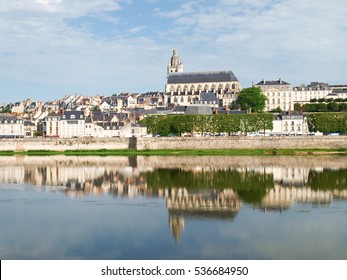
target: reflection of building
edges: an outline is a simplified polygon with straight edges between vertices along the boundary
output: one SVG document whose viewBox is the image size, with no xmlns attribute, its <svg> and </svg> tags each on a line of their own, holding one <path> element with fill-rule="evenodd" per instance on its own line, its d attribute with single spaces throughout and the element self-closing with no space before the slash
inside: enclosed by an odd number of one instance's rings
<svg viewBox="0 0 347 280">
<path fill-rule="evenodd" d="M 334 191 L 317 190 L 313 190 L 308 187 L 285 187 L 276 185 L 273 189 L 269 190 L 267 194 L 263 199 L 261 203 L 261 206 L 265 211 L 276 210 L 282 211 L 291 207 L 296 203 L 309 204 L 320 205 L 324 205 L 328 204 L 335 198 L 347 198 L 347 190 L 341 191 L 334 190 Z"/>
<path fill-rule="evenodd" d="M 299 167 L 283 166 L 268 166 L 270 167 L 265 167 L 265 172 L 268 174 L 273 174 L 274 181 L 280 185 L 285 186 L 305 186 L 307 183 L 308 178 L 310 169 L 303 167 L 297 166 Z"/>
<path fill-rule="evenodd" d="M 233 220 L 240 210 L 245 193 L 243 190 L 257 192 L 262 178 L 268 178 L 271 184 L 265 184 L 263 195 L 253 204 L 266 211 L 283 211 L 297 203 L 317 205 L 329 205 L 333 200 L 342 199 L 347 200 L 347 191 L 346 180 L 347 164 L 344 158 L 338 157 L 270 157 L 228 157 L 209 157 L 209 161 L 201 156 L 197 164 L 195 156 L 191 163 L 188 159 L 173 157 L 150 159 L 143 157 L 68 157 L 64 156 L 48 157 L 19 157 L 4 157 L 0 164 L 0 186 L 15 184 L 25 189 L 28 185 L 34 185 L 43 190 L 64 192 L 67 196 L 76 197 L 108 195 L 127 198 L 144 196 L 165 199 L 168 213 L 168 222 L 174 239 L 178 242 L 187 222 L 191 219 Z M 174 168 L 180 172 L 166 173 L 162 171 Z M 163 186 L 165 178 L 175 179 L 166 181 L 167 185 Z M 177 183 L 177 178 L 186 178 Z M 230 181 L 239 176 L 240 180 Z M 257 188 L 251 189 L 254 184 Z M 239 187 L 236 191 L 233 187 Z"/>
<path fill-rule="evenodd" d="M 176 242 L 179 242 L 180 236 L 182 233 L 184 229 L 184 217 L 183 215 L 169 214 L 169 225 L 173 235 Z"/>
<path fill-rule="evenodd" d="M 184 218 L 192 219 L 196 218 L 201 219 L 214 219 L 233 220 L 240 209 L 242 204 L 236 192 L 231 189 L 220 191 L 211 190 L 211 189 L 203 191 L 202 190 L 191 193 L 186 188 L 180 188 L 176 189 L 165 189 L 163 194 L 166 198 L 166 202 L 169 214 L 169 225 L 176 242 L 180 240 L 180 235 L 183 231 L 184 227 Z"/>
</svg>

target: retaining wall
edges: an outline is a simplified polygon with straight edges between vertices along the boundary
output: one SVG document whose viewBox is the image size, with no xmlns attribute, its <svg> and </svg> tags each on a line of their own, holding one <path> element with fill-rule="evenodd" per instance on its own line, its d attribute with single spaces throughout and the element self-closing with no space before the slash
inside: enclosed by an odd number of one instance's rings
<svg viewBox="0 0 347 280">
<path fill-rule="evenodd" d="M 40 150 L 54 150 L 58 151 L 71 150 L 98 150 L 102 149 L 113 150 L 119 149 L 156 150 L 167 149 L 165 150 L 204 149 L 294 149 L 317 148 L 347 148 L 347 136 L 293 136 L 271 137 L 258 137 L 233 136 L 229 137 L 194 138 L 188 137 L 184 138 L 176 137 L 169 138 L 165 137 L 141 138 L 84 138 L 62 139 L 0 139 L 0 151 L 17 151 Z"/>
</svg>

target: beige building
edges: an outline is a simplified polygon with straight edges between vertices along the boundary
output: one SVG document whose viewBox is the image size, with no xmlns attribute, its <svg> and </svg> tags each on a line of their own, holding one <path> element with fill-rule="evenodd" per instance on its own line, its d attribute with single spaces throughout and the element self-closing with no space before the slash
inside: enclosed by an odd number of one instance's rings
<svg viewBox="0 0 347 280">
<path fill-rule="evenodd" d="M 51 113 L 46 116 L 42 124 L 42 136 L 47 137 L 59 137 L 60 135 L 61 130 L 60 125 L 60 120 L 62 115 L 60 114 Z"/>
<path fill-rule="evenodd" d="M 183 65 L 176 50 L 174 51 L 168 66 L 167 71 L 168 76 L 165 88 L 165 105 L 173 104 L 186 106 L 193 104 L 210 104 L 214 106 L 222 105 L 226 102 L 223 102 L 224 95 L 227 95 L 229 101 L 232 94 L 236 100 L 236 95 L 240 90 L 240 84 L 238 80 L 235 76 L 232 71 L 222 71 L 200 72 L 183 72 Z M 209 97 L 206 101 L 201 93 L 212 93 L 218 101 L 218 104 L 213 103 L 213 98 Z"/>
<path fill-rule="evenodd" d="M 270 111 L 275 110 L 279 108 L 283 111 L 294 111 L 294 104 L 298 103 L 302 105 L 308 103 L 313 99 L 330 99 L 343 98 L 347 97 L 347 92 L 343 91 L 344 90 L 339 91 L 335 90 L 326 83 L 322 83 L 314 82 L 308 85 L 303 85 L 295 87 L 279 78 L 278 80 L 263 80 L 255 85 L 253 86 L 261 88 L 262 92 L 267 98 L 265 110 Z"/>
</svg>

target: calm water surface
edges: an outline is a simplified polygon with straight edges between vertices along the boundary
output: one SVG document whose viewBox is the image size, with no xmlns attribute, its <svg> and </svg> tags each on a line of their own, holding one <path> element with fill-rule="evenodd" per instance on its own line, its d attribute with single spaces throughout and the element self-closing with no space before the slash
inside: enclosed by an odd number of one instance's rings
<svg viewBox="0 0 347 280">
<path fill-rule="evenodd" d="M 0 259 L 347 259 L 347 158 L 330 156 L 320 157 L 122 157 L 75 157 L 56 156 L 52 157 L 0 157 Z"/>
</svg>

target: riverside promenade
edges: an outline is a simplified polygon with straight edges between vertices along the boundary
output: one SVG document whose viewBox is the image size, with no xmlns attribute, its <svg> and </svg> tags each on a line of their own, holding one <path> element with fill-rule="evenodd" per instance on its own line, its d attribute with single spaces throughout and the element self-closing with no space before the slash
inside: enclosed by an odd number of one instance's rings
<svg viewBox="0 0 347 280">
<path fill-rule="evenodd" d="M 136 150 L 212 150 L 245 149 L 347 149 L 347 136 L 282 136 L 264 137 L 258 136 L 254 137 L 250 136 L 232 136 L 228 137 L 212 137 L 206 138 L 184 137 L 155 137 L 123 138 L 77 138 L 67 139 L 63 138 L 59 139 L 38 138 L 18 139 L 0 139 L 0 151 L 9 151 L 22 152 L 35 150 L 50 151 L 87 150 L 125 150 L 129 149 Z"/>
</svg>

